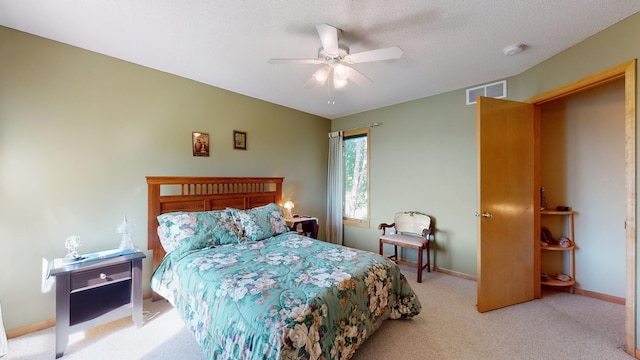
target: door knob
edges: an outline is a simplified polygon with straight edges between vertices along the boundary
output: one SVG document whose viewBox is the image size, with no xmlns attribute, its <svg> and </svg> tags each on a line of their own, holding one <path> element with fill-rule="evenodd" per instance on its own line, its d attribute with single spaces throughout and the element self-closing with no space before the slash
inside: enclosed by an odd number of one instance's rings
<svg viewBox="0 0 640 360">
<path fill-rule="evenodd" d="M 491 218 L 492 216 L 492 214 L 485 212 L 484 212 L 481 214 L 477 212 L 476 211 L 475 216 L 478 217 Z"/>
</svg>

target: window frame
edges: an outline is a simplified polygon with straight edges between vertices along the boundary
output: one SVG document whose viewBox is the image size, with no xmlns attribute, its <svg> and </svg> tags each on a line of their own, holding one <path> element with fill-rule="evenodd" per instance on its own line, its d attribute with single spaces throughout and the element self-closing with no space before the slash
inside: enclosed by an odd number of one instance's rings
<svg viewBox="0 0 640 360">
<path fill-rule="evenodd" d="M 364 129 L 360 129 L 347 131 L 343 131 L 343 170 L 347 166 L 344 161 L 345 151 L 345 141 L 354 137 L 362 137 L 366 138 L 367 144 L 366 149 L 367 177 L 367 185 L 366 189 L 367 195 L 367 214 L 366 219 L 359 219 L 347 217 L 344 214 L 344 210 L 346 203 L 346 171 L 344 171 L 343 182 L 343 225 L 356 227 L 369 228 L 370 224 L 370 152 L 371 142 L 370 131 L 369 127 Z"/>
</svg>

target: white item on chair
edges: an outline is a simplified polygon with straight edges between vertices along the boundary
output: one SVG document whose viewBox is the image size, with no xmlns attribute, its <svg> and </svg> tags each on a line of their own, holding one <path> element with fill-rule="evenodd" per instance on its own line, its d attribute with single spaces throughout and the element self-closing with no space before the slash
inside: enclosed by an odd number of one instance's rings
<svg viewBox="0 0 640 360">
<path fill-rule="evenodd" d="M 3 323 L 2 318 L 2 313 L 1 304 L 0 307 L 0 359 L 8 354 L 8 343 Z"/>
</svg>

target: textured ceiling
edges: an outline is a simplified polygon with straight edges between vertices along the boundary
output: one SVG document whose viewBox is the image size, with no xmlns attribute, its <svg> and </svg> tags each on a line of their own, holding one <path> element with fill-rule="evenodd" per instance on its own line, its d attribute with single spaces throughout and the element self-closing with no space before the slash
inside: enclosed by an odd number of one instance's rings
<svg viewBox="0 0 640 360">
<path fill-rule="evenodd" d="M 287 0 L 108 0 L 0 0 L 0 25 L 79 47 L 249 96 L 331 119 L 360 112 L 502 79 L 522 72 L 640 10 L 640 0 L 458 0 L 407 1 Z M 374 82 L 364 87 L 352 84 L 335 93 L 335 105 L 327 104 L 327 88 L 302 89 L 319 65 L 267 64 L 269 58 L 316 58 L 320 43 L 315 24 L 327 23 L 343 30 L 341 41 L 350 47 L 352 53 L 383 47 L 398 46 L 405 51 L 401 59 L 353 65 Z M 503 56 L 502 49 L 514 43 L 526 43 L 527 51 L 513 56 Z"/>
</svg>

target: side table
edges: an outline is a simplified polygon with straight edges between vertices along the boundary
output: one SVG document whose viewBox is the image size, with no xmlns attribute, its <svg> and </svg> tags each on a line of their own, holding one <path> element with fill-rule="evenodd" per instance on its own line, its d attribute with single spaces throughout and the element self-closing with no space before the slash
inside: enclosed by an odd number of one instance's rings
<svg viewBox="0 0 640 360">
<path fill-rule="evenodd" d="M 49 275 L 56 277 L 56 358 L 62 357 L 68 344 L 68 337 L 72 333 L 90 328 L 128 316 L 132 316 L 134 322 L 138 327 L 142 326 L 142 259 L 146 257 L 141 251 L 109 258 L 77 263 L 71 263 L 55 268 L 50 268 Z"/>
<path fill-rule="evenodd" d="M 295 214 L 293 218 L 285 218 L 287 226 L 296 232 L 299 224 L 302 230 L 302 234 L 312 238 L 317 239 L 318 235 L 318 230 L 319 226 L 318 223 L 318 219 L 314 217 L 300 216 L 295 216 Z"/>
</svg>

